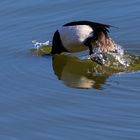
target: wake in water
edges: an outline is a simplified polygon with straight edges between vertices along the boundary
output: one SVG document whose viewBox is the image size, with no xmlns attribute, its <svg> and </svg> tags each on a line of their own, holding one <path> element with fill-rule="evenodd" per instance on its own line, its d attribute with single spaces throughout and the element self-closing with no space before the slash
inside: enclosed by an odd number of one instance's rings
<svg viewBox="0 0 140 140">
<path fill-rule="evenodd" d="M 86 54 L 84 56 L 82 55 L 77 57 L 82 60 L 90 59 L 97 62 L 98 63 L 108 67 L 125 69 L 130 66 L 137 61 L 139 61 L 139 57 L 132 55 L 126 51 L 124 51 L 123 47 L 117 44 L 115 44 L 116 46 L 116 50 L 112 52 L 104 53 L 103 54 L 101 50 L 99 49 L 101 48 L 94 48 L 93 51 L 94 53 L 91 55 L 90 56 Z M 50 54 L 51 50 L 52 43 L 50 41 L 42 42 L 32 41 L 33 45 L 34 43 L 35 48 L 34 52 L 39 55 L 43 55 Z M 64 54 L 74 55 L 76 54 L 72 54 L 66 53 Z"/>
</svg>

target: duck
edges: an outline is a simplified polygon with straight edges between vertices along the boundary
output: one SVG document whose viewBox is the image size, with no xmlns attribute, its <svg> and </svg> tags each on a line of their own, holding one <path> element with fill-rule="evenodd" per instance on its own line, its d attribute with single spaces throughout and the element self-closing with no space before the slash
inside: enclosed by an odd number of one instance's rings
<svg viewBox="0 0 140 140">
<path fill-rule="evenodd" d="M 89 55 L 95 54 L 94 53 L 93 49 L 98 49 L 102 52 L 104 53 L 108 52 L 112 52 L 116 50 L 116 45 L 112 38 L 110 37 L 109 36 L 109 30 L 112 26 L 108 24 L 106 24 L 95 22 L 83 20 L 81 21 L 77 21 L 69 22 L 65 24 L 55 31 L 52 41 L 52 47 L 51 54 L 59 54 L 63 52 L 67 52 L 71 53 L 85 51 L 85 50 L 89 50 Z"/>
<path fill-rule="evenodd" d="M 117 53 L 118 49 L 118 46 L 113 39 L 109 36 L 110 28 L 110 27 L 114 27 L 114 26 L 107 24 L 96 22 L 85 20 L 81 20 L 79 21 L 74 21 L 66 23 L 59 28 L 55 31 L 52 40 L 52 44 L 51 53 L 52 55 L 56 54 L 60 54 L 64 52 L 72 53 L 79 52 L 87 50 L 89 50 L 89 58 L 99 64 L 105 64 L 105 63 L 107 59 L 106 54 L 109 53 Z"/>
</svg>

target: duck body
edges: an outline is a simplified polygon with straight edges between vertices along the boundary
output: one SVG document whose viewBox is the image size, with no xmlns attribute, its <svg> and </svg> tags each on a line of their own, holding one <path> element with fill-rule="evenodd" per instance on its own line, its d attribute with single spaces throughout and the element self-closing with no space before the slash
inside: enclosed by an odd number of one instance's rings
<svg viewBox="0 0 140 140">
<path fill-rule="evenodd" d="M 100 44 L 104 43 L 101 45 L 100 46 L 105 46 L 105 42 L 108 42 L 105 40 L 109 39 L 108 34 L 110 26 L 110 25 L 100 23 L 89 21 L 73 21 L 75 22 L 70 22 L 65 24 L 57 30 L 54 34 L 52 42 L 52 49 L 51 53 L 54 54 L 59 54 L 63 52 L 70 52 L 70 53 L 83 51 L 89 49 L 89 53 L 90 55 L 93 54 L 93 48 L 95 47 L 97 47 L 100 45 L 95 45 L 97 40 Z"/>
<path fill-rule="evenodd" d="M 64 26 L 57 31 L 59 31 L 61 40 L 64 47 L 65 47 L 68 52 L 77 52 L 82 51 L 88 49 L 85 45 L 84 42 L 87 38 L 91 37 L 93 33 L 93 31 L 91 27 L 87 25 L 79 25 L 77 26 Z"/>
</svg>

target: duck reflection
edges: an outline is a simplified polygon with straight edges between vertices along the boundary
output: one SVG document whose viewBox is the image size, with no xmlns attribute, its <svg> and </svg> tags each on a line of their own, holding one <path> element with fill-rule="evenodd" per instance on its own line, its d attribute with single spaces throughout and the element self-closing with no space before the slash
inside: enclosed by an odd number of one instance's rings
<svg viewBox="0 0 140 140">
<path fill-rule="evenodd" d="M 64 83 L 68 86 L 78 88 L 92 88 L 101 89 L 102 87 L 105 83 L 107 79 L 111 74 L 112 76 L 112 72 L 106 68 L 90 60 L 81 60 L 78 58 L 73 56 L 65 55 L 57 55 L 53 56 L 53 69 L 55 74 L 57 75 L 58 79 L 64 81 Z"/>
</svg>

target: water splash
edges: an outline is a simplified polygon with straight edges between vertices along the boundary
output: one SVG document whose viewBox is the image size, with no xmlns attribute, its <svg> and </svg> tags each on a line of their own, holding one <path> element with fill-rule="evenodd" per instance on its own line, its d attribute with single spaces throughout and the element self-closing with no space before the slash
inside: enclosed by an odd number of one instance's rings
<svg viewBox="0 0 140 140">
<path fill-rule="evenodd" d="M 36 48 L 37 49 L 41 49 L 43 47 L 51 47 L 52 45 L 52 43 L 48 40 L 45 42 L 39 42 L 35 40 L 32 41 L 32 42 Z"/>
<path fill-rule="evenodd" d="M 130 66 L 131 62 L 131 61 L 127 55 L 126 54 L 123 48 L 121 47 L 123 46 L 117 45 L 116 46 L 116 51 L 114 52 L 108 53 L 111 55 L 116 59 L 114 60 L 116 60 L 121 64 L 127 67 Z"/>
<path fill-rule="evenodd" d="M 31 50 L 34 54 L 41 55 L 50 54 L 51 50 L 52 44 L 49 40 L 45 42 L 39 42 L 35 40 L 32 41 L 32 42 L 35 48 L 31 49 Z"/>
<path fill-rule="evenodd" d="M 120 67 L 125 69 L 125 68 L 130 66 L 133 62 L 132 55 L 131 56 L 128 52 L 124 51 L 123 47 L 117 44 L 116 45 L 116 50 L 112 52 L 102 53 L 103 52 L 99 49 L 101 48 L 95 48 L 94 50 L 94 54 L 90 56 L 90 60 L 91 59 L 95 61 L 100 64 L 102 64 L 106 66 L 115 67 Z M 134 59 L 134 56 L 133 57 Z"/>
<path fill-rule="evenodd" d="M 75 56 L 82 60 L 86 60 L 90 59 L 99 64 L 101 64 L 107 67 L 118 69 L 125 70 L 129 67 L 133 65 L 135 63 L 139 62 L 139 57 L 135 56 L 131 54 L 126 51 L 124 51 L 123 47 L 117 44 L 116 45 L 116 50 L 112 52 L 104 53 L 99 49 L 101 48 L 94 48 L 93 51 L 94 53 L 92 55 L 88 55 L 89 51 L 88 50 L 83 52 L 75 53 L 65 53 L 66 55 L 71 56 Z M 50 54 L 52 45 L 53 44 L 49 41 L 43 42 L 39 42 L 35 40 L 31 42 L 33 43 L 35 47 L 32 51 L 34 54 L 41 55 Z"/>
</svg>

